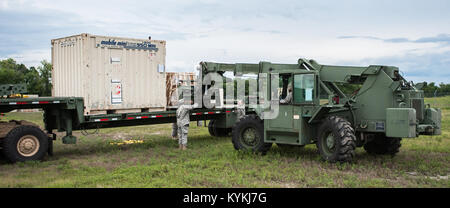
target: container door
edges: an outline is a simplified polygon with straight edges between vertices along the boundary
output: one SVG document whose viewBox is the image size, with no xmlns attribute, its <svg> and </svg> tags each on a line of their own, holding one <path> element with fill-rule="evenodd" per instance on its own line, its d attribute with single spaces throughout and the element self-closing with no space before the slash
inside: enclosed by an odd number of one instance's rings
<svg viewBox="0 0 450 208">
<path fill-rule="evenodd" d="M 107 67 L 106 75 L 108 79 L 111 83 L 111 101 L 108 105 L 115 105 L 122 104 L 123 98 L 123 88 L 122 84 L 123 80 L 122 73 L 121 74 L 123 64 L 122 63 L 122 56 L 123 50 L 121 49 L 115 49 L 111 48 L 110 50 L 109 48 L 110 53 L 109 62 L 109 67 Z"/>
<path fill-rule="evenodd" d="M 285 100 L 288 98 L 288 94 L 293 92 L 289 92 L 288 89 L 289 86 L 292 85 L 292 74 L 288 73 L 290 74 L 280 74 L 279 77 L 279 86 L 278 91 L 280 100 L 279 103 L 279 113 L 276 119 L 268 119 L 266 124 L 272 130 L 289 131 L 293 131 L 292 112 L 293 108 L 292 101 L 291 99 L 289 102 L 284 101 L 284 102 L 281 100 Z M 292 97 L 292 95 L 289 96 Z"/>
<path fill-rule="evenodd" d="M 311 116 L 314 111 L 314 103 L 317 101 L 316 78 L 315 74 L 311 73 L 306 73 L 302 74 L 294 74 L 294 95 L 293 99 L 294 103 L 293 116 L 293 122 L 294 128 L 298 130 L 299 144 L 301 145 L 305 145 L 310 143 L 311 135 L 311 127 L 308 126 L 307 121 Z"/>
</svg>

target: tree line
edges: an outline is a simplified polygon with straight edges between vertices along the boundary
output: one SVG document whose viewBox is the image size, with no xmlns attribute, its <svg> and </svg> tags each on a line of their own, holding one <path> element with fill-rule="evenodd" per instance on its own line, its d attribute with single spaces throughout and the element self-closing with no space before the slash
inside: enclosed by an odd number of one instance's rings
<svg viewBox="0 0 450 208">
<path fill-rule="evenodd" d="M 14 59 L 11 58 L 3 60 L 0 60 L 0 84 L 23 84 L 21 83 L 27 84 L 28 94 L 37 94 L 40 96 L 51 96 L 52 83 L 51 82 L 51 74 L 52 66 L 49 62 L 45 60 L 41 61 L 40 66 L 27 68 L 24 64 L 18 64 Z M 446 95 L 450 95 L 450 84 L 443 84 L 445 83 L 436 84 L 434 81 L 429 83 L 425 83 L 422 89 L 427 97 L 441 96 Z M 357 85 L 344 84 L 339 87 L 347 94 L 351 94 L 361 87 Z M 248 81 L 246 81 L 246 86 L 248 90 Z"/>
<path fill-rule="evenodd" d="M 441 84 L 437 85 L 435 82 L 431 82 L 429 83 L 425 83 L 423 88 L 422 89 L 424 92 L 426 97 L 430 97 L 441 96 L 450 95 L 450 84 L 439 83 Z"/>
<path fill-rule="evenodd" d="M 27 68 L 24 64 L 18 64 L 14 59 L 10 58 L 4 60 L 0 60 L 0 84 L 26 84 L 28 92 L 28 94 L 37 94 L 40 96 L 51 96 L 52 85 L 51 80 L 51 74 L 52 66 L 49 62 L 45 60 L 41 61 L 40 66 Z"/>
</svg>

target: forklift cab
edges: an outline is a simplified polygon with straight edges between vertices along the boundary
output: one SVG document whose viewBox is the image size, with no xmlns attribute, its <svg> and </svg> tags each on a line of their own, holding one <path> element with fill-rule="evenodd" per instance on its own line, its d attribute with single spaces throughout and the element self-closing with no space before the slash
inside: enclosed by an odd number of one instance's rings
<svg viewBox="0 0 450 208">
<path fill-rule="evenodd" d="M 318 105 L 319 101 L 317 86 L 318 86 L 317 76 L 314 72 L 306 71 L 305 72 L 285 73 L 279 74 L 279 86 L 278 90 L 279 94 L 279 112 L 277 117 L 273 119 L 264 119 L 265 133 L 265 142 L 283 144 L 304 145 L 309 144 L 313 132 L 311 132 L 307 122 Z M 290 102 L 286 102 L 289 97 L 289 93 L 292 93 Z M 289 85 L 292 85 L 292 92 L 288 91 Z"/>
<path fill-rule="evenodd" d="M 315 85 L 315 74 L 311 73 L 305 74 L 280 74 L 280 86 L 278 89 L 280 96 L 280 101 L 279 99 L 281 105 L 304 104 L 308 104 L 314 103 Z M 282 102 L 289 97 L 289 93 L 292 93 L 293 95 L 289 102 Z M 288 89 L 291 87 L 293 89 Z"/>
</svg>

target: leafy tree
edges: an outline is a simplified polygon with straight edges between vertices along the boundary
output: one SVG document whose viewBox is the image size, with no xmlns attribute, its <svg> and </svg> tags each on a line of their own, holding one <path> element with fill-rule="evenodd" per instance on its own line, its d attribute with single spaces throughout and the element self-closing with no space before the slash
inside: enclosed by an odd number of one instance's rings
<svg viewBox="0 0 450 208">
<path fill-rule="evenodd" d="M 34 67 L 27 68 L 24 64 L 17 64 L 15 60 L 10 58 L 11 59 L 1 60 L 0 63 L 0 84 L 17 84 L 24 83 L 27 85 L 28 93 L 33 94 L 37 94 L 40 96 L 51 96 L 51 91 L 52 87 L 51 80 L 51 73 L 52 67 L 51 63 L 45 60 L 41 61 L 41 66 L 38 66 L 37 69 Z"/>
<path fill-rule="evenodd" d="M 41 93 L 40 89 L 43 88 L 39 73 L 36 69 L 35 67 L 30 67 L 30 68 L 26 74 L 25 75 L 24 80 L 27 85 L 28 93 L 33 94 L 39 94 Z"/>
<path fill-rule="evenodd" d="M 40 62 L 42 66 L 39 66 L 38 69 L 40 75 L 40 79 L 42 86 L 41 86 L 39 95 L 42 96 L 51 96 L 52 85 L 51 81 L 51 77 L 52 65 L 48 61 L 44 60 Z"/>
<path fill-rule="evenodd" d="M 450 84 L 447 84 L 441 83 L 439 86 L 441 92 L 446 93 L 450 93 Z"/>
<path fill-rule="evenodd" d="M 442 96 L 446 95 L 450 95 L 450 84 L 448 84 L 440 83 L 438 87 L 434 82 L 430 82 L 432 83 L 425 83 L 424 87 L 422 89 L 427 97 Z"/>
<path fill-rule="evenodd" d="M 3 69 L 10 69 L 14 70 L 18 68 L 18 67 L 15 60 L 11 58 L 8 59 L 0 61 L 0 68 Z"/>
<path fill-rule="evenodd" d="M 433 82 L 430 83 L 428 84 L 429 83 L 425 83 L 424 87 L 421 89 L 426 93 L 434 93 L 439 87 L 434 85 L 436 84 Z"/>
<path fill-rule="evenodd" d="M 14 84 L 23 83 L 24 75 L 21 71 L 17 70 L 19 68 L 15 61 L 12 59 L 8 59 L 0 61 L 0 84 Z"/>
<path fill-rule="evenodd" d="M 17 71 L 22 73 L 25 74 L 28 70 L 28 68 L 23 64 L 18 64 L 20 65 L 16 65 L 16 69 Z"/>
</svg>

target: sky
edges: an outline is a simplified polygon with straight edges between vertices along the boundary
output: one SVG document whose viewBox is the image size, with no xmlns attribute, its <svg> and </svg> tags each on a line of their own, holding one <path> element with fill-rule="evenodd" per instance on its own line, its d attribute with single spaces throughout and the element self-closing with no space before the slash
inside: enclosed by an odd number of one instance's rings
<svg viewBox="0 0 450 208">
<path fill-rule="evenodd" d="M 233 63 L 257 63 L 262 60 L 277 63 L 296 63 L 299 58 L 315 59 L 319 64 L 360 66 L 377 65 L 398 66 L 407 79 L 416 82 L 422 81 L 450 83 L 450 0 L 429 0 L 425 1 L 409 0 L 372 0 L 339 0 L 314 0 L 257 0 L 253 1 L 237 0 L 218 1 L 214 0 L 165 0 L 161 1 L 145 0 L 78 0 L 74 1 L 58 0 L 0 0 L 0 59 L 12 58 L 28 66 L 37 66 L 42 59 L 51 60 L 51 39 L 84 33 L 100 35 L 147 39 L 150 35 L 154 40 L 167 40 L 166 71 L 192 71 L 200 61 L 207 61 Z"/>
</svg>

